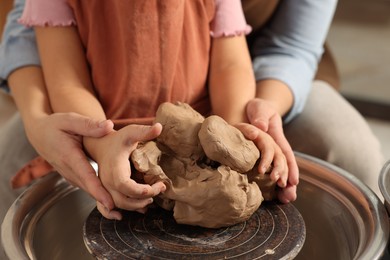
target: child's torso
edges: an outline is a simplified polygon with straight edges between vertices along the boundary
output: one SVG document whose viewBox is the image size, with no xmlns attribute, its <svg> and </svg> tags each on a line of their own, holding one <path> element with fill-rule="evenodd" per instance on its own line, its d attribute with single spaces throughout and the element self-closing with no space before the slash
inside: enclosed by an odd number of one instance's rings
<svg viewBox="0 0 390 260">
<path fill-rule="evenodd" d="M 189 1 L 177 0 L 111 0 L 107 1 L 97 0 L 69 0 L 76 18 L 81 38 L 86 50 L 87 59 L 91 67 L 92 78 L 98 98 L 102 104 L 108 118 L 114 119 L 122 123 L 149 123 L 154 116 L 159 104 L 166 101 L 179 101 L 188 103 L 203 114 L 210 112 L 210 106 L 206 87 L 209 62 L 210 44 L 210 23 L 214 14 L 214 0 L 193 0 Z"/>
</svg>

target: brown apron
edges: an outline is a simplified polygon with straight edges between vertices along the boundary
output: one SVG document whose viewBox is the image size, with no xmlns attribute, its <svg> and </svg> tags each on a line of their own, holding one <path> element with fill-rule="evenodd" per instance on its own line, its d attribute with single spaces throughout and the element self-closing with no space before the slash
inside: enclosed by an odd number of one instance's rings
<svg viewBox="0 0 390 260">
<path fill-rule="evenodd" d="M 202 114 L 207 114 L 210 110 L 210 104 L 206 84 L 209 64 L 210 42 L 210 23 L 214 15 L 214 0 L 193 0 L 189 1 L 177 0 L 133 0 L 129 1 L 115 0 L 106 1 L 96 0 L 68 0 L 75 14 L 81 39 L 86 49 L 87 59 L 91 68 L 93 84 L 98 97 L 108 118 L 113 119 L 115 123 L 125 124 L 134 123 L 151 123 L 159 105 L 163 102 L 170 102 L 181 101 L 189 104 Z"/>
<path fill-rule="evenodd" d="M 10 10 L 11 12 L 13 1 L 11 0 L 1 0 L 0 3 L 0 42 L 2 37 L 2 36 L 5 24 L 6 24 L 6 19 L 9 12 Z"/>
</svg>

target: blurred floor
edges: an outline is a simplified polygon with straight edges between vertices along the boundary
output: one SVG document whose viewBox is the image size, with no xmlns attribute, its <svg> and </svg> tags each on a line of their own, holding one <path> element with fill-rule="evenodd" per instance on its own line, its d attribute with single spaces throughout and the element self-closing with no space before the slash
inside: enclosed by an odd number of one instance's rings
<svg viewBox="0 0 390 260">
<path fill-rule="evenodd" d="M 373 131 L 378 137 L 382 145 L 382 149 L 386 159 L 390 160 L 390 14 L 390 0 L 339 0 L 338 6 L 333 23 L 330 30 L 328 39 L 329 45 L 333 52 L 339 69 L 341 80 L 341 93 L 354 104 L 358 104 L 357 108 L 367 119 Z"/>
</svg>

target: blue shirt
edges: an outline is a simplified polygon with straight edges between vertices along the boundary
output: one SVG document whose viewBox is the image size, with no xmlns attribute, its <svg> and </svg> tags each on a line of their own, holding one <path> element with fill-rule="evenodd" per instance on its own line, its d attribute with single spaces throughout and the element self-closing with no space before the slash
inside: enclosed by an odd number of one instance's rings
<svg viewBox="0 0 390 260">
<path fill-rule="evenodd" d="M 305 103 L 310 91 L 313 79 L 317 70 L 318 63 L 323 53 L 323 47 L 337 4 L 337 0 L 281 0 L 277 10 L 272 19 L 261 31 L 254 44 L 251 53 L 254 58 L 253 63 L 256 80 L 269 79 L 276 79 L 285 83 L 292 91 L 294 98 L 294 103 L 289 113 L 285 116 L 284 121 L 286 123 L 290 121 L 299 113 L 303 110 Z"/>
<path fill-rule="evenodd" d="M 312 81 L 316 72 L 318 63 L 322 55 L 324 42 L 331 23 L 338 0 L 281 0 L 277 10 L 270 21 L 260 32 L 252 48 L 253 64 L 255 72 L 256 80 L 269 79 L 277 79 L 288 85 L 294 95 L 294 102 L 290 111 L 283 120 L 286 124 L 302 111 L 311 88 Z M 6 88 L 6 80 L 13 71 L 24 66 L 35 65 L 39 67 L 40 63 L 33 29 L 24 27 L 17 22 L 23 11 L 25 0 L 14 0 L 14 8 L 8 15 L 5 29 L 0 46 L 0 85 Z"/>
<path fill-rule="evenodd" d="M 21 17 L 25 2 L 24 0 L 14 0 L 14 7 L 8 15 L 2 38 L 2 41 L 0 45 L 0 86 L 8 90 L 6 86 L 6 80 L 11 73 L 15 70 L 22 67 L 32 65 L 40 66 L 40 62 L 33 29 L 31 28 L 27 28 L 16 21 Z"/>
</svg>

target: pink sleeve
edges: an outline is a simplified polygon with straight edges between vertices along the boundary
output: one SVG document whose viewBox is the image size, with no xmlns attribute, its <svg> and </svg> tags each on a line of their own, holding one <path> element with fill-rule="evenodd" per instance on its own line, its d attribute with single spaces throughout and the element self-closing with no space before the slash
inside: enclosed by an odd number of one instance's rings
<svg viewBox="0 0 390 260">
<path fill-rule="evenodd" d="M 21 18 L 20 17 L 19 22 L 27 26 L 66 26 L 75 25 L 76 23 L 73 12 L 69 5 L 67 4 L 67 0 L 26 0 L 24 11 Z"/>
<path fill-rule="evenodd" d="M 250 33 L 251 28 L 246 22 L 241 4 L 241 0 L 215 0 L 215 15 L 213 20 L 211 24 L 211 36 L 216 38 L 221 37 L 225 37 L 242 35 L 246 35 Z"/>
</svg>

